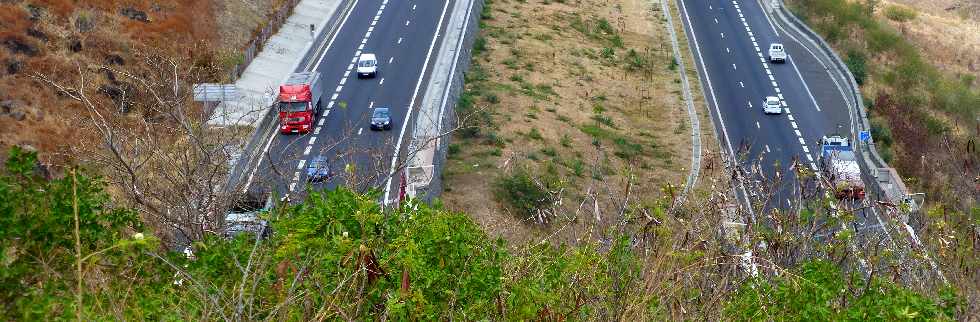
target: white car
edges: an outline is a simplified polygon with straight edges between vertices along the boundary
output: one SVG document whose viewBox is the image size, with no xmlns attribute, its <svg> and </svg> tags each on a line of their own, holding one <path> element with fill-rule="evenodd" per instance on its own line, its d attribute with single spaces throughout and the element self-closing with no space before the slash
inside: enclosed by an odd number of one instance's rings
<svg viewBox="0 0 980 322">
<path fill-rule="evenodd" d="M 765 98 L 763 105 L 763 110 L 765 114 L 782 114 L 782 107 L 779 98 L 773 96 L 769 96 Z"/>
<path fill-rule="evenodd" d="M 769 49 L 769 61 L 773 63 L 784 63 L 787 57 L 787 53 L 786 53 L 783 45 L 779 43 L 771 43 Z"/>
<path fill-rule="evenodd" d="M 358 78 L 365 77 L 375 77 L 377 74 L 377 59 L 375 55 L 368 53 L 364 53 L 359 56 L 357 63 L 357 74 Z"/>
</svg>

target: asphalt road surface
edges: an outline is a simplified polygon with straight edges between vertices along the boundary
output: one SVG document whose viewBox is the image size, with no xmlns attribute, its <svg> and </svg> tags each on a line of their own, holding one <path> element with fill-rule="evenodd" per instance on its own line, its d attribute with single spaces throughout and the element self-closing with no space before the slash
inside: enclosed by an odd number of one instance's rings
<svg viewBox="0 0 980 322">
<path fill-rule="evenodd" d="M 747 167 L 758 162 L 766 176 L 771 178 L 778 172 L 787 176 L 776 192 L 774 206 L 786 205 L 792 197 L 793 172 L 788 170 L 797 160 L 801 166 L 816 169 L 819 155 L 818 138 L 824 135 L 849 133 L 848 110 L 842 96 L 826 74 L 825 69 L 814 56 L 793 40 L 785 38 L 764 13 L 762 5 L 756 0 L 680 0 L 679 5 L 685 27 L 705 89 L 710 110 L 716 126 L 723 139 L 722 146 L 732 155 L 740 155 L 742 166 Z M 790 57 L 783 65 L 768 62 L 768 48 L 771 43 L 783 43 Z M 785 109 L 781 115 L 765 115 L 761 109 L 765 96 L 778 96 Z M 807 84 L 807 80 L 820 76 L 828 78 Z"/>
<path fill-rule="evenodd" d="M 394 155 L 404 156 L 407 148 L 404 143 L 410 135 L 412 120 L 432 66 L 432 61 L 445 26 L 450 0 L 357 0 L 350 12 L 340 20 L 340 28 L 328 45 L 321 57 L 310 57 L 311 69 L 322 73 L 324 82 L 322 103 L 324 111 L 309 134 L 274 134 L 263 147 L 264 156 L 256 169 L 252 185 L 271 186 L 280 196 L 287 195 L 293 200 L 300 200 L 309 187 L 323 189 L 341 185 L 352 185 L 355 189 L 382 188 L 388 185 L 397 193 L 399 178 L 388 180 Z M 307 162 L 317 156 L 325 156 L 330 163 L 334 177 L 323 183 L 308 185 L 306 173 Z M 356 74 L 355 59 L 362 53 L 374 53 L 378 59 L 378 75 L 374 78 L 359 79 Z M 386 106 L 391 109 L 392 129 L 387 131 L 371 131 L 369 122 L 373 109 Z"/>
</svg>

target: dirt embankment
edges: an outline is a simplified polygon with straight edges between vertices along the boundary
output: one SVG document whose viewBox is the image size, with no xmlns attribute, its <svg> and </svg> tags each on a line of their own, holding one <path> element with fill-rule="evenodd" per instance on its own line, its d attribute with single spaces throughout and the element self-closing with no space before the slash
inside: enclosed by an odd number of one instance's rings
<svg viewBox="0 0 980 322">
<path fill-rule="evenodd" d="M 10 145 L 29 146 L 40 151 L 44 162 L 60 163 L 69 159 L 66 146 L 76 144 L 87 144 L 83 119 L 87 115 L 85 111 L 34 78 L 37 73 L 59 82 L 74 83 L 80 69 L 97 68 L 104 65 L 131 71 L 139 69 L 138 53 L 158 53 L 165 56 L 189 58 L 195 65 L 213 66 L 214 74 L 204 77 L 218 79 L 223 76 L 218 71 L 241 60 L 236 53 L 262 25 L 263 19 L 282 1 L 274 0 L 158 0 L 102 0 L 84 1 L 62 0 L 13 0 L 0 2 L 0 150 L 2 155 Z M 88 79 L 88 85 L 98 89 L 108 99 L 119 101 L 120 108 L 128 110 L 131 105 L 120 100 L 132 85 L 107 70 L 100 79 Z M 142 115 L 138 108 L 133 108 L 132 116 Z"/>
<path fill-rule="evenodd" d="M 614 224 L 653 216 L 644 205 L 653 205 L 682 189 L 691 157 L 690 124 L 682 97 L 680 80 L 659 6 L 643 0 L 596 0 L 540 1 L 488 0 L 465 91 L 458 108 L 467 126 L 455 134 L 444 176 L 445 184 L 444 202 L 452 209 L 463 211 L 474 217 L 491 235 L 503 237 L 517 244 L 551 235 L 560 242 L 579 237 L 599 235 Z"/>
</svg>

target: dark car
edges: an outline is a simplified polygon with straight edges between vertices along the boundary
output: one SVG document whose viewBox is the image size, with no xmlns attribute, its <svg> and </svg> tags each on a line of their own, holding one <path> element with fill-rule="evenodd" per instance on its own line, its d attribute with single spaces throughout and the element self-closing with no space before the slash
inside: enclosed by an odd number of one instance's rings
<svg viewBox="0 0 980 322">
<path fill-rule="evenodd" d="M 391 130 L 391 121 L 390 112 L 389 108 L 381 107 L 375 109 L 372 114 L 371 121 L 371 130 Z"/>
<path fill-rule="evenodd" d="M 332 174 L 331 170 L 326 158 L 322 156 L 315 156 L 309 163 L 307 167 L 307 172 L 306 172 L 308 181 L 312 183 L 318 183 L 330 178 Z"/>
</svg>

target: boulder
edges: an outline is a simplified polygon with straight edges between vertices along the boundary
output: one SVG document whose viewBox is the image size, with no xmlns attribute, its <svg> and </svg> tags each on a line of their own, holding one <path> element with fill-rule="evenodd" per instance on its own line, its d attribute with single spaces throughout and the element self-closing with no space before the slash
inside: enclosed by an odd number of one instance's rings
<svg viewBox="0 0 980 322">
<path fill-rule="evenodd" d="M 126 7 L 120 10 L 120 14 L 133 20 L 144 22 L 149 22 L 148 17 L 145 11 L 138 10 L 132 7 Z"/>
</svg>

